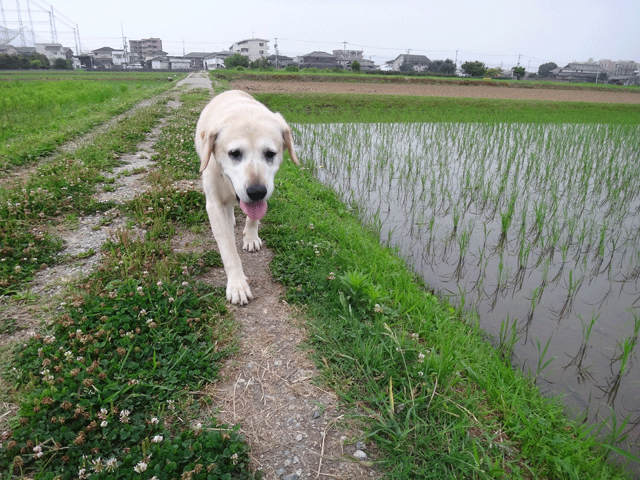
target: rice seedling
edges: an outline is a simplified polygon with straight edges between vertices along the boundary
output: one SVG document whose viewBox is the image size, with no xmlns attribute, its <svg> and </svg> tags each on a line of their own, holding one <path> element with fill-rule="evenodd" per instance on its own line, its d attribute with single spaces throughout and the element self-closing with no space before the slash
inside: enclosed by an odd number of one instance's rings
<svg viewBox="0 0 640 480">
<path fill-rule="evenodd" d="M 622 281 L 638 269 L 638 258 L 640 165 L 630 159 L 639 158 L 640 148 L 635 140 L 640 133 L 637 126 L 569 124 L 560 125 L 439 123 L 373 124 L 296 124 L 302 150 L 301 155 L 310 166 L 316 164 L 317 144 L 323 145 L 325 172 L 318 172 L 318 178 L 335 189 L 346 203 L 359 203 L 365 223 L 371 197 L 394 211 L 394 235 L 389 244 L 396 245 L 428 283 L 441 291 L 457 291 L 461 282 L 474 286 L 463 290 L 467 307 L 479 310 L 484 328 L 505 334 L 500 317 L 488 326 L 484 313 L 499 311 L 521 322 L 519 329 L 535 327 L 544 336 L 533 339 L 538 353 L 521 361 L 534 364 L 531 374 L 537 378 L 544 370 L 553 372 L 560 353 L 570 347 L 581 350 L 581 338 L 572 339 L 569 345 L 556 343 L 551 332 L 557 326 L 575 319 L 596 302 L 604 309 L 613 290 L 609 286 L 613 278 Z M 618 339 L 623 369 L 609 378 L 603 365 L 591 366 L 590 391 L 595 392 L 600 384 L 617 379 L 628 384 L 640 381 L 639 374 L 627 368 L 630 352 L 638 353 L 636 342 Z M 616 302 L 623 311 L 635 302 L 634 287 L 620 289 Z M 402 228 L 401 217 L 413 225 L 414 212 L 431 219 L 428 229 Z M 376 174 L 358 178 L 359 163 L 366 162 Z M 481 220 L 485 233 L 460 228 Z M 360 138 L 368 139 L 353 155 L 345 154 Z M 575 363 L 565 374 L 582 375 L 583 371 Z M 521 355 L 526 337 L 514 344 L 514 351 Z M 479 262 L 468 262 L 465 257 L 478 250 Z M 421 244 L 428 254 L 416 258 L 416 247 Z M 615 321 L 625 323 L 631 314 L 623 312 Z M 592 420 L 599 405 L 595 400 L 590 407 Z M 622 416 L 633 415 L 633 408 L 617 412 Z M 609 394 L 614 397 L 622 391 L 610 387 Z M 411 251 L 402 249 L 408 244 L 415 245 Z"/>
</svg>

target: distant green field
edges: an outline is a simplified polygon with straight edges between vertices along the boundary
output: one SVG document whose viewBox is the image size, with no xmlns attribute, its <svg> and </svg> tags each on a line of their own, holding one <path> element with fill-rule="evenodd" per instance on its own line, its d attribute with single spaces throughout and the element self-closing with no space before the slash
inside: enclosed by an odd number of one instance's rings
<svg viewBox="0 0 640 480">
<path fill-rule="evenodd" d="M 170 88 L 173 84 L 167 81 L 167 74 L 144 72 L 137 73 L 71 72 L 48 72 L 13 72 L 0 74 L 0 169 L 21 165 L 50 153 L 60 144 L 127 110 L 135 103 Z"/>
<path fill-rule="evenodd" d="M 274 110 L 282 113 L 289 122 L 304 123 L 380 122 L 384 123 L 415 122 L 510 123 L 556 123 L 621 124 L 635 125 L 640 124 L 640 105 L 626 104 L 599 104 L 593 103 L 522 100 L 457 98 L 376 95 L 311 94 L 270 94 L 263 93 L 253 95 Z"/>
</svg>

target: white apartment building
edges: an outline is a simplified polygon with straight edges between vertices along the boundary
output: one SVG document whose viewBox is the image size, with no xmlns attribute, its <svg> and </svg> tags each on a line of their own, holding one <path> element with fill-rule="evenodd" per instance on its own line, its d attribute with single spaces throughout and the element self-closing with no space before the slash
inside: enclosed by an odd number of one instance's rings
<svg viewBox="0 0 640 480">
<path fill-rule="evenodd" d="M 230 51 L 234 54 L 238 53 L 249 58 L 250 61 L 254 61 L 264 57 L 269 57 L 269 40 L 253 38 L 254 39 L 243 40 L 235 43 L 230 47 Z"/>
</svg>

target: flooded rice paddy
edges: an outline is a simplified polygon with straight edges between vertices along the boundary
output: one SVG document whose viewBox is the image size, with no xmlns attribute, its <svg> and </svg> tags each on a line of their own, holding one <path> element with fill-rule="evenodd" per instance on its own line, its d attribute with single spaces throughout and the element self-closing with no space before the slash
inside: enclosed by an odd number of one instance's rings
<svg viewBox="0 0 640 480">
<path fill-rule="evenodd" d="M 295 125 L 301 156 L 321 181 L 333 187 L 347 204 L 356 205 L 364 221 L 378 227 L 381 240 L 396 248 L 429 285 L 468 312 L 469 317 L 491 336 L 492 342 L 526 372 L 534 376 L 543 391 L 562 395 L 570 411 L 604 427 L 600 433 L 624 446 L 638 442 L 640 426 L 640 370 L 638 366 L 640 314 L 640 127 L 615 125 L 439 124 L 349 124 Z"/>
</svg>

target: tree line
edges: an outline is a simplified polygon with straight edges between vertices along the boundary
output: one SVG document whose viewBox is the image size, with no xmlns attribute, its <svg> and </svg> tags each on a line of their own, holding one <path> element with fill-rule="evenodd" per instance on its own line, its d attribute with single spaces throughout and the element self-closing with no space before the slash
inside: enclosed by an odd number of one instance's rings
<svg viewBox="0 0 640 480">
<path fill-rule="evenodd" d="M 38 53 L 28 55 L 14 54 L 0 54 L 0 70 L 17 70 L 40 69 L 72 70 L 72 60 L 58 58 L 52 64 L 49 59 L 45 55 Z"/>
</svg>

